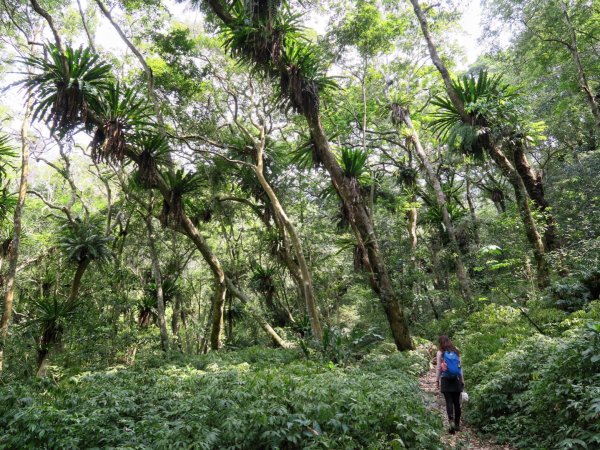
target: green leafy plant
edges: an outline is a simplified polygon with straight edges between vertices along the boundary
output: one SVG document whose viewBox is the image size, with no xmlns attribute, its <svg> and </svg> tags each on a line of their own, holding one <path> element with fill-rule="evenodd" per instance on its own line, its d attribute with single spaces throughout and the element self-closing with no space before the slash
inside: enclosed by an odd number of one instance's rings
<svg viewBox="0 0 600 450">
<path fill-rule="evenodd" d="M 33 55 L 22 61 L 36 73 L 31 74 L 23 81 L 23 85 L 31 91 L 35 97 L 34 119 L 39 118 L 51 124 L 52 129 L 58 130 L 62 134 L 71 131 L 76 127 L 86 123 L 90 118 L 88 112 L 98 110 L 105 92 L 109 90 L 112 84 L 111 65 L 101 61 L 100 57 L 88 48 L 81 48 L 75 49 L 66 46 L 64 56 L 56 45 L 49 44 L 44 47 L 48 57 Z"/>
<path fill-rule="evenodd" d="M 168 139 L 161 135 L 153 133 L 141 132 L 137 132 L 130 140 L 131 149 L 137 154 L 137 165 L 136 180 L 143 188 L 151 188 L 156 187 L 157 182 L 157 178 L 160 174 L 159 167 L 166 163 L 169 154 L 171 150 Z"/>
<path fill-rule="evenodd" d="M 346 177 L 353 178 L 358 180 L 363 179 L 368 176 L 368 172 L 366 169 L 366 165 L 368 158 L 368 153 L 359 148 L 342 148 L 340 154 L 340 164 Z"/>
<path fill-rule="evenodd" d="M 423 366 L 420 357 L 414 354 L 379 355 L 363 360 L 360 365 L 344 368 L 325 364 L 321 361 L 303 361 L 297 350 L 282 351 L 271 349 L 249 348 L 242 351 L 213 354 L 192 358 L 179 355 L 144 360 L 138 365 L 67 377 L 51 388 L 32 383 L 11 386 L 0 393 L 0 447 L 38 448 L 44 446 L 58 448 L 90 446 L 103 447 L 172 448 L 174 443 L 181 447 L 254 449 L 259 448 L 297 448 L 310 449 L 329 448 L 360 449 L 393 448 L 394 442 L 402 442 L 405 448 L 420 450 L 441 450 L 441 420 L 425 406 L 415 378 Z"/>
<path fill-rule="evenodd" d="M 132 138 L 134 133 L 140 134 L 152 125 L 151 116 L 152 112 L 147 102 L 136 89 L 122 87 L 118 82 L 109 87 L 102 97 L 95 112 L 100 123 L 97 128 L 90 146 L 92 150 L 92 157 L 96 162 L 103 161 L 108 162 L 112 161 L 121 162 L 124 157 L 128 142 Z"/>
<path fill-rule="evenodd" d="M 108 245 L 112 240 L 112 237 L 105 235 L 100 218 L 88 218 L 81 219 L 76 217 L 73 221 L 64 219 L 57 241 L 58 245 L 69 259 L 74 262 L 79 263 L 83 261 L 106 261 L 110 256 L 110 249 Z"/>
<path fill-rule="evenodd" d="M 600 444 L 600 351 L 600 324 L 590 321 L 586 326 L 573 330 L 558 338 L 534 336 L 496 361 L 494 370 L 488 372 L 482 383 L 473 390 L 469 416 L 474 423 L 503 440 L 509 440 L 520 448 L 542 449 L 595 448 Z M 554 433 L 548 433 L 548 429 L 555 429 Z"/>
<path fill-rule="evenodd" d="M 7 170 L 13 167 L 10 161 L 17 156 L 10 142 L 10 139 L 8 135 L 0 134 L 0 186 L 4 185 L 4 181 L 7 174 Z"/>
<path fill-rule="evenodd" d="M 183 169 L 179 169 L 173 174 L 167 172 L 162 175 L 170 188 L 170 196 L 169 201 L 164 200 L 160 216 L 160 220 L 163 225 L 172 224 L 176 225 L 180 224 L 183 218 L 184 206 L 183 195 L 199 190 L 204 185 L 204 181 L 198 172 L 190 172 L 186 173 Z"/>
<path fill-rule="evenodd" d="M 479 159 L 483 158 L 488 141 L 490 131 L 494 124 L 514 121 L 514 114 L 511 108 L 512 104 L 517 97 L 517 92 L 514 88 L 503 82 L 501 75 L 489 75 L 487 71 L 482 70 L 476 76 L 472 74 L 453 80 L 452 87 L 464 105 L 465 111 L 471 118 L 470 122 L 465 123 L 451 100 L 444 96 L 436 96 L 431 103 L 438 107 L 431 125 L 440 139 L 446 141 L 450 147 Z"/>
</svg>

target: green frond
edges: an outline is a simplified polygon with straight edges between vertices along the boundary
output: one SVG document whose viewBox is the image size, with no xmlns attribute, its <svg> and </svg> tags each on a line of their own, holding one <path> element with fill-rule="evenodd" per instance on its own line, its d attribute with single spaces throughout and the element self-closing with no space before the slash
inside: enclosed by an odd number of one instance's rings
<svg viewBox="0 0 600 450">
<path fill-rule="evenodd" d="M 167 162 L 167 157 L 171 150 L 168 139 L 156 133 L 139 132 L 138 130 L 129 140 L 129 147 L 133 152 L 137 154 L 137 171 L 134 179 L 144 188 L 151 188 L 156 187 L 159 174 L 159 167 Z"/>
<path fill-rule="evenodd" d="M 366 167 L 366 163 L 368 159 L 368 153 L 359 148 L 342 148 L 340 154 L 339 161 L 346 177 L 350 178 L 359 179 L 369 175 Z"/>
<path fill-rule="evenodd" d="M 503 83 L 501 75 L 489 75 L 487 71 L 482 71 L 475 75 L 465 75 L 453 81 L 453 89 L 464 104 L 465 111 L 469 114 L 471 120 L 466 124 L 462 119 L 458 111 L 450 99 L 446 96 L 435 96 L 431 103 L 438 108 L 430 125 L 438 137 L 449 145 L 450 149 L 457 149 L 463 153 L 481 160 L 484 156 L 485 149 L 488 144 L 487 139 L 491 130 L 497 123 L 505 123 L 511 120 L 513 114 L 512 110 L 514 101 L 518 95 L 517 90 L 507 84 Z"/>
<path fill-rule="evenodd" d="M 296 149 L 292 150 L 289 154 L 289 162 L 301 169 L 308 170 L 314 168 L 322 167 L 322 162 L 317 152 L 312 136 L 305 136 Z M 334 139 L 336 137 L 331 135 L 330 139 Z"/>
<path fill-rule="evenodd" d="M 129 88 L 123 88 L 118 82 L 108 88 L 98 105 L 95 111 L 97 117 L 102 122 L 102 126 L 98 126 L 90 146 L 92 150 L 92 158 L 97 162 L 103 161 L 108 162 L 122 162 L 124 157 L 128 141 L 133 138 L 133 132 L 140 133 L 151 128 L 153 124 L 151 120 L 152 111 L 146 99 L 142 97 L 137 89 Z"/>
<path fill-rule="evenodd" d="M 16 195 L 10 193 L 6 187 L 0 190 L 0 224 L 7 220 L 14 211 L 18 200 Z"/>
<path fill-rule="evenodd" d="M 179 226 L 184 216 L 184 204 L 183 195 L 195 192 L 205 187 L 206 180 L 200 176 L 200 172 L 190 172 L 186 173 L 183 169 L 179 169 L 172 175 L 169 171 L 162 174 L 169 187 L 170 191 L 170 196 L 168 200 L 164 199 L 159 219 L 162 225 L 166 226 L 170 225 Z"/>
<path fill-rule="evenodd" d="M 77 218 L 72 222 L 65 219 L 62 225 L 57 240 L 58 246 L 71 261 L 78 262 L 85 260 L 93 260 L 102 262 L 107 261 L 110 257 L 110 251 L 109 244 L 112 240 L 112 236 L 105 236 L 102 221 L 100 218 L 81 219 Z"/>
<path fill-rule="evenodd" d="M 77 49 L 66 47 L 64 56 L 55 45 L 49 44 L 45 46 L 46 57 L 34 55 L 21 60 L 35 73 L 27 75 L 22 83 L 26 88 L 30 89 L 35 99 L 33 114 L 33 119 L 40 119 L 50 124 L 53 130 L 57 130 L 62 134 L 72 131 L 77 127 L 86 123 L 89 110 L 97 110 L 105 92 L 109 89 L 112 83 L 111 66 L 101 61 L 99 56 L 90 49 L 81 47 Z M 67 73 L 63 64 L 63 57 L 66 63 Z"/>
<path fill-rule="evenodd" d="M 7 169 L 14 168 L 12 161 L 17 155 L 12 146 L 10 142 L 9 136 L 0 133 L 0 186 L 4 185 L 4 180 L 7 175 Z"/>
</svg>

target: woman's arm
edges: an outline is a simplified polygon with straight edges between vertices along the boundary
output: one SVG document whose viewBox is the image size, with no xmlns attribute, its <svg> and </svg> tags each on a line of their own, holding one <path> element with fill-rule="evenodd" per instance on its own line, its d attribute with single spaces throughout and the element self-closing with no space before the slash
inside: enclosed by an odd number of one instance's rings
<svg viewBox="0 0 600 450">
<path fill-rule="evenodd" d="M 461 376 L 461 381 L 464 388 L 465 381 L 464 383 L 464 369 L 462 365 L 462 360 L 460 360 Z"/>
</svg>

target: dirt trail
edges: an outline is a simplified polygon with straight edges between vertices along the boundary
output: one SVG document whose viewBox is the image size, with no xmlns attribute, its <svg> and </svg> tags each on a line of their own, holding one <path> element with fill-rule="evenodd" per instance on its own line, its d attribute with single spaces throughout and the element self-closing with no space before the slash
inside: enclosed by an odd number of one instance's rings
<svg viewBox="0 0 600 450">
<path fill-rule="evenodd" d="M 445 409 L 445 402 L 443 396 L 436 387 L 435 365 L 426 374 L 421 377 L 419 382 L 421 388 L 426 394 L 428 407 L 437 410 L 443 418 L 444 422 L 444 427 L 446 431 L 444 435 L 443 441 L 446 447 L 450 449 L 473 450 L 514 450 L 509 445 L 503 445 L 493 444 L 481 438 L 465 423 L 461 423 L 461 431 L 453 435 L 447 432 L 449 425 Z M 464 408 L 469 408 L 467 403 Z"/>
</svg>

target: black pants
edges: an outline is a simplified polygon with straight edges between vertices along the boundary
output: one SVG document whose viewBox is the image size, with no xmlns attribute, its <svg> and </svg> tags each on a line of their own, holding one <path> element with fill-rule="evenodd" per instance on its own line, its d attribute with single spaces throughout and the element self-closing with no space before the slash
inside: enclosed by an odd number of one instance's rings
<svg viewBox="0 0 600 450">
<path fill-rule="evenodd" d="M 454 421 L 455 425 L 459 426 L 461 415 L 461 409 L 460 400 L 461 392 L 443 392 L 445 400 L 448 417 L 450 422 Z"/>
</svg>

